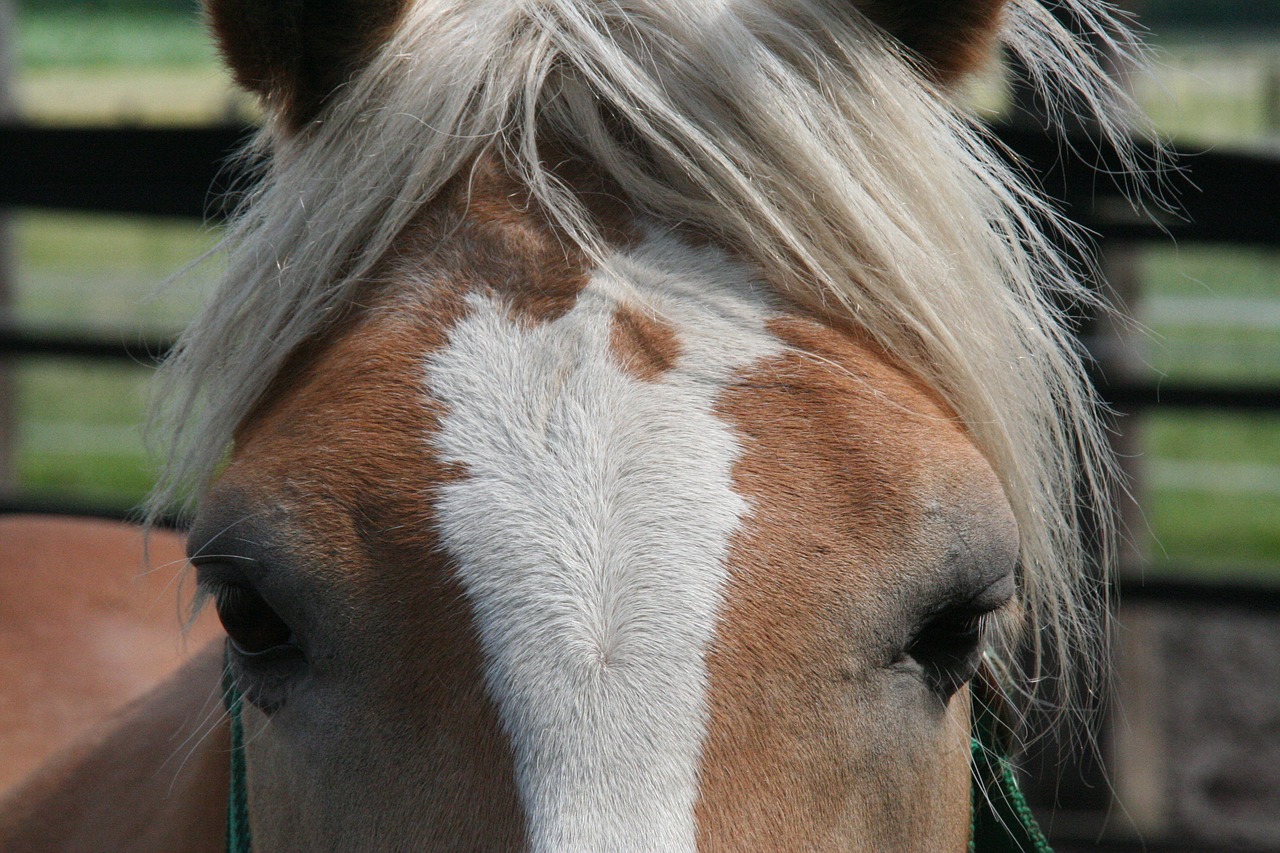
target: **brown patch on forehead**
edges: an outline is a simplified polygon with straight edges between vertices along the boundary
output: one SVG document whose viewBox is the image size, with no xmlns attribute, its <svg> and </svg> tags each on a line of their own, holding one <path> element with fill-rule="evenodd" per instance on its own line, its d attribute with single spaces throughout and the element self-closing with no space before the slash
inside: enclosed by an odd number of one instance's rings
<svg viewBox="0 0 1280 853">
<path fill-rule="evenodd" d="M 940 489 L 936 472 L 985 465 L 947 408 L 869 344 L 815 323 L 789 318 L 772 322 L 771 330 L 794 350 L 750 371 L 723 397 L 717 412 L 739 435 L 745 452 L 734 469 L 734 487 L 752 506 L 729 554 L 731 577 L 708 662 L 710 723 L 703 756 L 697 817 L 700 850 L 809 849 L 963 850 L 968 834 L 967 692 L 955 695 L 945 713 L 935 699 L 905 699 L 884 676 L 885 623 L 869 617 L 895 608 L 922 560 L 912 551 L 926 503 L 922 496 Z"/>
<path fill-rule="evenodd" d="M 419 327 L 431 349 L 443 346 L 449 330 L 466 312 L 465 298 L 469 293 L 494 297 L 508 305 L 516 317 L 530 323 L 551 322 L 572 309 L 593 271 L 587 256 L 571 248 L 565 236 L 549 223 L 524 186 L 492 156 L 483 156 L 449 185 L 409 225 L 371 276 L 372 305 L 337 319 L 294 352 L 257 407 L 242 424 L 237 436 L 262 418 L 265 408 L 284 397 L 330 342 L 344 335 L 344 331 L 394 304 L 408 304 L 428 322 Z M 640 240 L 633 216 L 616 191 L 590 167 L 550 146 L 561 179 L 581 189 L 581 200 L 597 221 L 604 239 L 619 249 Z"/>
<path fill-rule="evenodd" d="M 544 213 L 527 190 L 494 156 L 484 156 L 442 192 L 440 203 L 432 205 L 408 231 L 396 252 L 396 273 L 413 275 L 479 293 L 494 295 L 510 306 L 517 317 L 533 323 L 550 322 L 571 310 L 594 270 L 590 260 Z M 578 191 L 578 198 L 595 221 L 606 243 L 619 248 L 634 244 L 639 238 L 633 215 L 617 189 L 592 166 L 567 154 L 560 146 L 547 145 L 544 157 L 555 175 Z"/>
<path fill-rule="evenodd" d="M 511 305 L 515 314 L 534 322 L 550 321 L 569 312 L 587 283 L 590 273 L 587 259 L 579 252 L 570 249 L 569 245 L 538 212 L 531 195 L 491 160 L 477 164 L 465 186 L 460 185 L 455 203 L 463 213 L 462 227 L 467 233 L 448 249 L 449 260 L 468 270 L 466 277 L 493 291 Z"/>
<path fill-rule="evenodd" d="M 680 354 L 680 345 L 675 332 L 669 324 L 635 306 L 623 305 L 616 311 L 611 324 L 610 350 L 616 362 L 629 374 L 638 380 L 651 382 L 656 381 L 673 368 Z"/>
</svg>

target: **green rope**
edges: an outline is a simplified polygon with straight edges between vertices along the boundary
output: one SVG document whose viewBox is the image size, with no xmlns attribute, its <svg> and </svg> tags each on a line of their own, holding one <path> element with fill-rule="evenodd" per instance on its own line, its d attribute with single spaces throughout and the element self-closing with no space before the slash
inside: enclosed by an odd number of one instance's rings
<svg viewBox="0 0 1280 853">
<path fill-rule="evenodd" d="M 1000 742 L 998 734 L 999 719 L 985 707 L 985 703 L 979 703 L 981 709 L 974 725 L 976 735 L 971 740 L 973 780 L 972 785 L 972 813 L 969 853 L 1052 853 L 1051 847 L 1040 829 L 1019 785 L 1012 765 L 1003 751 L 993 746 Z"/>
<path fill-rule="evenodd" d="M 229 661 L 224 656 L 223 696 L 230 720 L 231 736 L 231 749 L 226 842 L 226 853 L 251 853 L 252 849 L 248 809 L 243 725 L 241 712 L 243 700 L 230 669 Z"/>
</svg>

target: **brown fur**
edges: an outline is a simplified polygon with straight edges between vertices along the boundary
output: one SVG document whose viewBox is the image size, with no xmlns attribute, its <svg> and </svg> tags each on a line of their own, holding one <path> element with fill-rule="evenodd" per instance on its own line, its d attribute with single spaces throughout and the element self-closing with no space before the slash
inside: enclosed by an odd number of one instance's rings
<svg viewBox="0 0 1280 853">
<path fill-rule="evenodd" d="M 0 519 L 0 658 L 5 666 L 5 684 L 0 696 L 0 793 L 7 789 L 61 748 L 168 677 L 196 649 L 220 631 L 214 618 L 202 618 L 193 628 L 189 641 L 181 639 L 183 612 L 176 580 L 185 562 L 180 535 L 156 531 L 150 539 L 149 571 L 142 533 L 138 527 L 107 521 L 51 517 L 11 516 Z"/>
<path fill-rule="evenodd" d="M 633 306 L 622 306 L 615 312 L 611 329 L 611 350 L 617 362 L 624 370 L 637 379 L 651 382 L 660 380 L 665 373 L 673 368 L 680 354 L 679 342 L 673 330 L 658 317 Z"/>
<path fill-rule="evenodd" d="M 865 14 L 880 25 L 924 61 L 924 69 L 942 84 L 951 84 L 967 73 L 973 72 L 991 60 L 1002 15 L 1006 4 L 1005 0 L 856 0 Z"/>
<path fill-rule="evenodd" d="M 224 850 L 229 742 L 227 726 L 220 724 L 222 710 L 218 689 L 222 657 L 221 642 L 214 641 L 160 686 L 86 733 L 0 802 L 0 849 L 28 853 L 47 851 L 117 851 L 121 853 L 211 853 Z"/>
<path fill-rule="evenodd" d="M 711 723 L 703 758 L 698 820 L 702 850 L 833 850 L 856 838 L 859 850 L 902 851 L 965 850 L 968 832 L 968 780 L 968 691 L 960 691 L 945 708 L 922 685 L 889 666 L 901 642 L 899 618 L 940 582 L 943 552 L 955 545 L 951 518 L 974 518 L 977 527 L 1009 520 L 999 485 L 948 409 L 870 344 L 802 319 L 775 321 L 773 330 L 796 350 L 751 371 L 721 403 L 721 414 L 743 437 L 746 454 L 735 468 L 735 487 L 753 506 L 731 554 L 732 580 L 709 663 Z M 954 497 L 976 495 L 973 506 Z"/>
<path fill-rule="evenodd" d="M 551 322 L 571 309 L 588 280 L 589 261 L 582 253 L 571 249 L 563 236 L 543 217 L 526 189 L 492 157 L 482 158 L 441 192 L 439 198 L 410 224 L 373 278 L 400 293 L 412 304 L 430 290 L 435 319 L 447 330 L 465 311 L 461 297 L 469 291 L 497 297 L 511 306 L 513 315 L 529 323 Z M 547 150 L 559 164 L 558 171 L 567 184 L 584 187 L 583 202 L 603 224 L 602 234 L 617 245 L 628 245 L 638 237 L 625 206 L 595 172 L 552 145 Z M 341 334 L 352 318 L 348 315 L 321 330 L 323 341 L 311 341 L 294 353 L 262 399 L 268 404 L 286 395 L 311 366 L 324 343 Z M 243 427 L 257 422 L 263 412 L 260 406 L 246 418 Z M 380 297 L 389 304 L 397 301 L 383 292 Z M 443 345 L 433 339 L 431 349 Z"/>
<path fill-rule="evenodd" d="M 491 293 L 511 305 L 515 315 L 530 322 L 549 322 L 570 311 L 587 282 L 591 267 L 588 258 L 544 216 L 527 189 L 492 156 L 484 156 L 441 193 L 440 200 L 429 207 L 400 240 L 386 275 L 396 281 L 419 279 L 449 283 L 450 287 Z M 604 240 L 617 247 L 632 244 L 638 237 L 630 212 L 615 189 L 597 171 L 559 145 L 550 142 L 542 147 L 558 178 L 579 191 L 579 198 L 599 225 Z"/>
<path fill-rule="evenodd" d="M 361 3 L 339 0 L 205 0 L 206 12 L 224 57 L 239 84 L 262 97 L 267 106 L 279 115 L 286 126 L 296 130 L 313 119 L 336 89 L 349 80 L 388 37 L 409 0 L 370 0 Z"/>
<path fill-rule="evenodd" d="M 458 286 L 494 291 L 513 307 L 515 314 L 534 322 L 552 321 L 572 308 L 587 280 L 587 260 L 550 226 L 540 214 L 528 191 L 493 160 L 486 157 L 451 187 L 442 205 L 415 230 L 424 272 Z M 453 238 L 441 243 L 439 235 L 444 233 Z M 414 243 L 404 257 L 414 257 Z"/>
</svg>

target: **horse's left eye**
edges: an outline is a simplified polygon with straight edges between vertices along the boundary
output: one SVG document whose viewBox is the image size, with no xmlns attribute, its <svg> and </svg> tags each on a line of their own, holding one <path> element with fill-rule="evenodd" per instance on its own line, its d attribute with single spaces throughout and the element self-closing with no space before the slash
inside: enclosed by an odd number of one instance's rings
<svg viewBox="0 0 1280 853">
<path fill-rule="evenodd" d="M 986 623 L 991 612 L 966 605 L 948 608 L 928 619 L 906 647 L 906 654 L 921 666 L 927 681 L 945 700 L 975 676 L 980 661 Z"/>
</svg>

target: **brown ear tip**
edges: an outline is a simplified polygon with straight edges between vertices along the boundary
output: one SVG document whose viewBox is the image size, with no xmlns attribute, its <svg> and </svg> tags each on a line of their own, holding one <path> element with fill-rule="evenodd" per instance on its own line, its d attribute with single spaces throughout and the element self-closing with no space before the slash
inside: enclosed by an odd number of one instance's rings
<svg viewBox="0 0 1280 853">
<path fill-rule="evenodd" d="M 264 97 L 268 96 L 276 84 L 282 60 L 296 47 L 289 28 L 279 14 L 273 12 L 273 4 L 261 4 L 239 0 L 207 0 L 204 4 L 205 18 L 221 53 L 237 84 L 250 92 Z"/>
<path fill-rule="evenodd" d="M 993 56 L 1007 4 L 1006 0 L 860 0 L 867 15 L 920 59 L 925 73 L 939 83 L 950 84 L 984 67 Z"/>
<path fill-rule="evenodd" d="M 929 58 L 929 67 L 928 72 L 934 81 L 945 86 L 953 85 L 966 77 L 990 67 L 995 60 L 998 43 L 997 31 L 992 30 L 983 40 L 957 43 Z"/>
<path fill-rule="evenodd" d="M 268 109 L 290 125 L 297 127 L 312 119 L 334 90 L 350 79 L 387 38 L 409 0 L 204 0 L 205 18 L 238 85 L 262 97 Z"/>
</svg>

